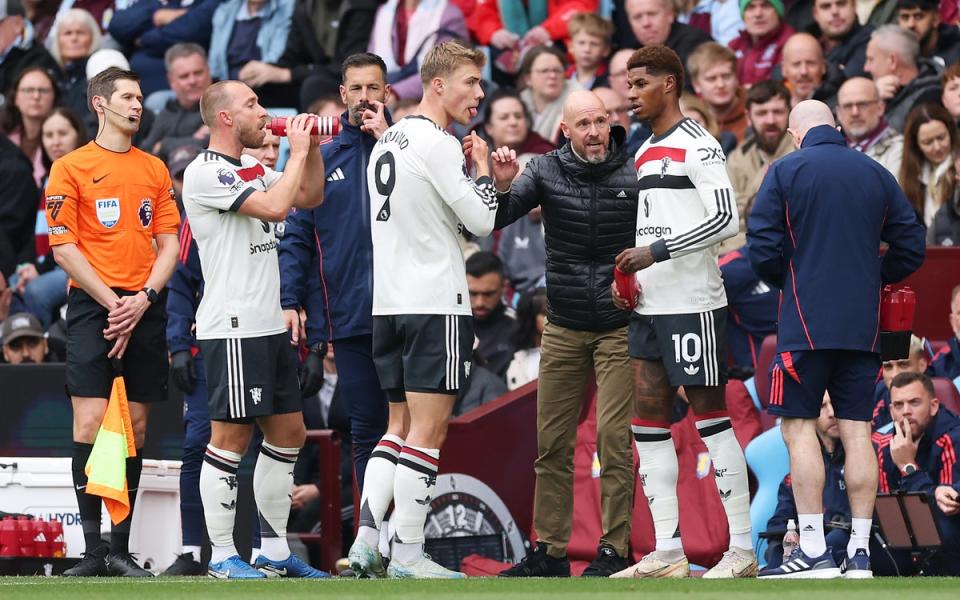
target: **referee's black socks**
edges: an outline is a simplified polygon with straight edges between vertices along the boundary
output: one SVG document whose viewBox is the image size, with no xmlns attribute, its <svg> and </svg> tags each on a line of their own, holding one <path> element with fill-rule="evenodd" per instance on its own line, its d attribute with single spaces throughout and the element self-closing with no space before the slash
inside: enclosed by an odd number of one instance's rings
<svg viewBox="0 0 960 600">
<path fill-rule="evenodd" d="M 111 528 L 111 554 L 124 554 L 129 553 L 129 542 L 130 530 L 141 476 L 143 460 L 141 449 L 137 449 L 137 455 L 126 459 L 126 473 L 130 511 L 128 517 Z"/>
<path fill-rule="evenodd" d="M 100 497 L 86 493 L 87 477 L 85 473 L 85 467 L 94 445 L 74 441 L 73 449 L 72 470 L 74 486 L 77 499 L 86 549 L 85 552 L 91 552 L 97 548 L 101 542 L 101 533 L 100 535 L 102 501 Z"/>
</svg>

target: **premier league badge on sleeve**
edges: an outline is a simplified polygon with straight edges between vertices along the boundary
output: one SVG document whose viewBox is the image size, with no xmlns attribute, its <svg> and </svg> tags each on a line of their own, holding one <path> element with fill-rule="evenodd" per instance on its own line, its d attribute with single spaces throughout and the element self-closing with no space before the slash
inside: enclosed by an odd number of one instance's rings
<svg viewBox="0 0 960 600">
<path fill-rule="evenodd" d="M 138 214 L 142 227 L 147 228 L 152 224 L 153 212 L 152 201 L 148 198 L 143 198 L 139 208 Z"/>
<path fill-rule="evenodd" d="M 218 180 L 222 185 L 226 186 L 230 186 L 235 182 L 235 178 L 234 174 L 225 168 L 222 168 L 217 171 Z"/>
<path fill-rule="evenodd" d="M 119 198 L 109 198 L 105 199 L 100 199 L 96 200 L 96 214 L 98 219 L 104 227 L 111 228 L 119 221 L 121 215 Z"/>
</svg>

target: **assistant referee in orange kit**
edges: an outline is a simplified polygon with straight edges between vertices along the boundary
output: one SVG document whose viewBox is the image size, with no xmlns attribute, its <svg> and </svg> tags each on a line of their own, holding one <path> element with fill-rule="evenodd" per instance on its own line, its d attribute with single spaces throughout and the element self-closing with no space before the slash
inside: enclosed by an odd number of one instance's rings
<svg viewBox="0 0 960 600">
<path fill-rule="evenodd" d="M 81 562 L 63 574 L 69 576 L 153 576 L 134 561 L 127 546 L 142 464 L 141 455 L 150 403 L 166 400 L 168 374 L 165 303 L 160 294 L 174 270 L 179 248 L 177 238 L 179 219 L 168 170 L 159 159 L 132 147 L 131 138 L 137 133 L 143 109 L 138 74 L 112 67 L 89 80 L 87 94 L 89 106 L 98 116 L 98 133 L 95 140 L 54 162 L 48 182 L 46 207 L 50 241 L 56 261 L 70 277 L 67 316 L 67 358 L 66 389 L 72 400 L 74 448 L 72 470 L 86 546 Z M 100 540 L 101 498 L 85 493 L 87 481 L 84 469 L 106 408 L 115 372 L 111 360 L 121 360 L 138 454 L 127 460 L 126 474 L 131 510 L 130 517 L 113 527 L 109 548 Z"/>
</svg>

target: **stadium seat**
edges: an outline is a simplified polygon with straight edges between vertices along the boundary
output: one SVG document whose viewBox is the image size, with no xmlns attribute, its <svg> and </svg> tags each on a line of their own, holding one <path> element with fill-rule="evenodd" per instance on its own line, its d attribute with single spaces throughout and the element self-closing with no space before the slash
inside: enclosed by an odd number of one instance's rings
<svg viewBox="0 0 960 600">
<path fill-rule="evenodd" d="M 752 501 L 750 512 L 754 546 L 761 561 L 765 551 L 766 542 L 758 543 L 758 533 L 765 530 L 768 521 L 775 511 L 779 486 L 790 469 L 789 456 L 779 425 L 757 436 L 746 448 L 745 455 L 748 466 L 757 480 L 757 489 Z"/>
<path fill-rule="evenodd" d="M 755 384 L 760 403 L 765 407 L 767 407 L 770 389 L 769 369 L 776 355 L 776 336 L 771 334 L 765 337 L 760 347 L 755 374 L 754 373 Z"/>
<path fill-rule="evenodd" d="M 933 377 L 932 381 L 934 385 L 936 396 L 940 402 L 941 406 L 945 407 L 955 414 L 960 415 L 960 393 L 957 388 L 951 380 L 945 378 Z"/>
</svg>

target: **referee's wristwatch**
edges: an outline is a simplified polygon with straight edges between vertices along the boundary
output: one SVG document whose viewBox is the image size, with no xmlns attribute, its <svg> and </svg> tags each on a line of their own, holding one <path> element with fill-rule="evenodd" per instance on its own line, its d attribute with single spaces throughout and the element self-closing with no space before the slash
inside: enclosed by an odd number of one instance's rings
<svg viewBox="0 0 960 600">
<path fill-rule="evenodd" d="M 912 463 L 907 463 L 901 468 L 901 472 L 902 476 L 907 477 L 915 473 L 918 469 L 916 464 Z"/>
<path fill-rule="evenodd" d="M 146 295 L 148 300 L 151 304 L 155 304 L 159 299 L 159 294 L 153 289 L 149 287 L 144 287 L 141 291 Z"/>
</svg>

